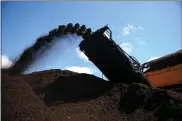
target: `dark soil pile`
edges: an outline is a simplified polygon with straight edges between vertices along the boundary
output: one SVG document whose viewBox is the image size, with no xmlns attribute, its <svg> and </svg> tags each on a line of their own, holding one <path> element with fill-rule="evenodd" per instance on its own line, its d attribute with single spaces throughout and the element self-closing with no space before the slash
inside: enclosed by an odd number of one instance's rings
<svg viewBox="0 0 182 121">
<path fill-rule="evenodd" d="M 154 88 L 150 88 L 141 84 L 135 84 L 129 85 L 112 83 L 99 78 L 92 75 L 75 73 L 70 71 L 56 70 L 43 71 L 25 75 L 21 74 L 17 75 L 13 75 L 2 69 L 2 120 L 5 121 L 147 121 L 182 121 L 182 94 L 180 93 Z"/>
</svg>

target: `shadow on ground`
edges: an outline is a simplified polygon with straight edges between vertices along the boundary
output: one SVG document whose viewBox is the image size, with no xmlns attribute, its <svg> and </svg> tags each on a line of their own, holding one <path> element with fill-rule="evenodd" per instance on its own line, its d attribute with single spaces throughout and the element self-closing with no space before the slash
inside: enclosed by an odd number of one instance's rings
<svg viewBox="0 0 182 121">
<path fill-rule="evenodd" d="M 99 78 L 92 75 L 84 74 L 78 74 L 80 75 L 65 76 L 61 76 L 56 80 L 54 82 L 50 83 L 45 86 L 41 87 L 36 87 L 35 89 L 35 93 L 40 95 L 41 94 L 45 94 L 44 101 L 47 105 L 51 106 L 53 103 L 53 105 L 58 103 L 55 102 L 66 103 L 73 103 L 81 101 L 86 101 L 94 99 L 102 95 L 110 90 L 113 86 L 114 85 L 110 82 Z M 89 77 L 89 81 L 88 79 Z"/>
</svg>

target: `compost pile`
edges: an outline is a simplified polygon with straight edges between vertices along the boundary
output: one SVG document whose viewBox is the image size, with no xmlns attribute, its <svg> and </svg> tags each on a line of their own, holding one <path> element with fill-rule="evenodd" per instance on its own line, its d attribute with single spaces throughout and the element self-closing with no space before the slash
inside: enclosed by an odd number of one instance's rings
<svg viewBox="0 0 182 121">
<path fill-rule="evenodd" d="M 1 69 L 2 73 L 2 120 L 5 121 L 147 121 L 182 121 L 182 94 L 168 90 L 159 89 L 150 87 L 140 84 L 135 84 L 135 83 L 128 85 L 120 83 L 115 83 L 110 81 L 106 81 L 93 75 L 85 74 L 81 74 L 65 70 L 53 69 L 55 70 L 47 70 L 39 72 L 35 72 L 28 74 L 19 74 L 26 70 L 29 66 L 36 61 L 37 57 L 39 58 L 41 54 L 39 55 L 41 49 L 45 54 L 45 52 L 44 47 L 53 41 L 55 37 L 59 37 L 64 35 L 67 33 L 75 33 L 79 36 L 87 36 L 92 33 L 90 28 L 86 29 L 84 25 L 80 27 L 77 23 L 73 28 L 73 24 L 68 24 L 67 27 L 63 25 L 56 29 L 50 31 L 48 35 L 38 38 L 33 45 L 25 50 L 12 68 L 8 69 Z"/>
<path fill-rule="evenodd" d="M 8 73 L 8 70 L 2 70 L 2 120 L 5 121 L 147 121 L 181 121 L 182 117 L 182 96 L 180 93 L 154 88 L 150 88 L 144 85 L 140 84 L 133 84 L 129 85 L 121 84 L 117 84 L 109 82 L 95 76 L 86 74 L 80 74 L 65 70 L 51 70 L 36 72 L 29 74 L 14 74 Z"/>
</svg>

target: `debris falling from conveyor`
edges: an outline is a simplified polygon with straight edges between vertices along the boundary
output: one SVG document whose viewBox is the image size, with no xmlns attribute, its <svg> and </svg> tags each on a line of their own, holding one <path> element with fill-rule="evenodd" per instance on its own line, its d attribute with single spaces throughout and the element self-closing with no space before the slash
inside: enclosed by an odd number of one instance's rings
<svg viewBox="0 0 182 121">
<path fill-rule="evenodd" d="M 19 59 L 18 59 L 10 70 L 11 72 L 15 74 L 20 73 L 26 72 L 30 65 L 34 64 L 34 62 L 38 60 L 44 56 L 48 55 L 49 54 L 49 50 L 52 50 L 53 47 L 55 47 L 55 45 L 60 45 L 59 41 L 63 40 L 68 37 L 69 38 L 72 40 L 74 40 L 75 37 L 80 36 L 84 37 L 89 36 L 92 32 L 90 28 L 87 29 L 85 25 L 80 26 L 79 22 L 74 25 L 71 23 L 70 22 L 67 26 L 63 25 L 61 25 L 57 28 L 50 31 L 49 34 L 38 38 L 34 44 L 30 47 L 24 50 L 25 51 L 21 54 Z M 68 41 L 66 41 L 68 45 L 69 41 Z M 62 45 L 63 45 L 64 42 L 60 44 Z M 70 42 L 73 42 L 72 44 L 72 46 L 74 42 L 72 41 Z M 58 50 L 62 51 L 60 49 L 60 48 Z M 70 36 L 71 34 L 72 36 L 72 37 Z M 56 52 L 58 51 L 56 50 L 55 50 Z M 70 49 L 70 44 L 69 47 Z"/>
<path fill-rule="evenodd" d="M 49 70 L 47 69 L 53 68 L 57 68 L 58 66 L 55 67 L 54 65 L 58 65 L 62 62 L 60 62 L 61 58 L 68 56 L 69 52 L 67 51 L 71 51 L 71 52 L 75 51 L 76 48 L 78 44 L 81 40 L 81 38 L 77 37 L 79 36 L 68 34 L 61 37 L 57 37 L 51 42 L 53 43 L 47 43 L 35 54 L 34 55 L 34 60 L 28 67 L 24 72 L 25 73 L 30 73 L 36 71 Z"/>
</svg>

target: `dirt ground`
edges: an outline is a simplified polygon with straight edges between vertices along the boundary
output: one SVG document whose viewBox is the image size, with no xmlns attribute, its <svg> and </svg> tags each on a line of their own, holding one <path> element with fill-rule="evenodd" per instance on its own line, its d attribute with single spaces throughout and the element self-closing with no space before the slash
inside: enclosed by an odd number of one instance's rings
<svg viewBox="0 0 182 121">
<path fill-rule="evenodd" d="M 2 69 L 2 121 L 182 121 L 182 94 L 180 93 L 154 88 L 150 88 L 141 84 L 133 84 L 129 85 L 121 84 L 117 84 L 109 82 L 95 76 L 86 74 L 80 74 L 69 71 L 59 70 L 52 70 L 37 72 L 25 75 L 13 75 Z"/>
</svg>

